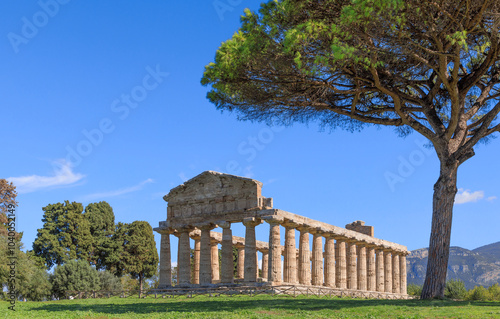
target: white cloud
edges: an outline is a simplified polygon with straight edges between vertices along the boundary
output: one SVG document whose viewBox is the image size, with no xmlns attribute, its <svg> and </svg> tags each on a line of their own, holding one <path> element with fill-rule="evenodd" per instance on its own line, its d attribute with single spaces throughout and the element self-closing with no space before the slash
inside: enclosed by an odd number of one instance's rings
<svg viewBox="0 0 500 319">
<path fill-rule="evenodd" d="M 141 190 L 146 184 L 151 183 L 154 181 L 152 179 L 148 179 L 144 181 L 143 181 L 136 185 L 131 187 L 119 189 L 117 190 L 106 192 L 90 194 L 84 197 L 85 200 L 94 200 L 100 198 L 105 198 L 119 196 L 125 194 L 130 193 Z"/>
<path fill-rule="evenodd" d="M 42 176 L 36 175 L 16 177 L 10 177 L 6 180 L 13 182 L 16 187 L 17 192 L 21 194 L 33 192 L 49 188 L 65 186 L 72 186 L 79 181 L 83 179 L 85 175 L 73 172 L 71 165 L 66 160 L 62 159 L 52 163 L 54 168 L 54 176 Z"/>
<path fill-rule="evenodd" d="M 497 196 L 491 196 L 487 198 L 487 201 L 492 201 L 497 199 Z"/>
<path fill-rule="evenodd" d="M 484 191 L 476 191 L 472 192 L 469 190 L 465 190 L 462 188 L 460 188 L 457 193 L 455 199 L 455 204 L 461 204 L 473 202 L 476 202 L 484 198 Z"/>
</svg>

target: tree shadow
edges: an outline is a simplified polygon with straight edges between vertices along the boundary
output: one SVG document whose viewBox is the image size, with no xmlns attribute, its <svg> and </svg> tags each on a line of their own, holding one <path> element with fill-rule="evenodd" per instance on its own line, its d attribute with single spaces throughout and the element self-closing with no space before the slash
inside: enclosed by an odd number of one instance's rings
<svg viewBox="0 0 500 319">
<path fill-rule="evenodd" d="M 126 303 L 120 303 L 115 299 L 110 299 L 108 303 L 76 304 L 66 303 L 62 304 L 58 303 L 45 304 L 32 309 L 52 312 L 67 311 L 91 311 L 95 313 L 117 314 L 128 313 L 142 314 L 164 312 L 231 312 L 237 310 L 248 310 L 267 309 L 292 311 L 297 310 L 305 311 L 338 310 L 346 308 L 385 306 L 416 307 L 439 307 L 476 306 L 480 307 L 489 306 L 500 307 L 500 302 L 480 302 L 437 300 L 428 301 L 418 300 L 373 300 L 302 297 L 274 298 L 264 299 L 257 297 L 252 300 L 235 297 L 216 297 L 210 298 L 202 297 L 175 299 L 153 299 L 149 301 Z"/>
</svg>

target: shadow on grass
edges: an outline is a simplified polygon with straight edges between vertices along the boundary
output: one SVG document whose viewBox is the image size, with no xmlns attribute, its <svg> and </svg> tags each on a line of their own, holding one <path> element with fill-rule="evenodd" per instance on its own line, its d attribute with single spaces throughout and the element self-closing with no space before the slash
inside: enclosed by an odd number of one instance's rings
<svg viewBox="0 0 500 319">
<path fill-rule="evenodd" d="M 66 311 L 91 311 L 95 313 L 107 313 L 111 314 L 132 313 L 140 314 L 164 312 L 231 312 L 237 310 L 248 310 L 267 309 L 292 311 L 296 310 L 309 311 L 332 310 L 340 310 L 344 308 L 391 306 L 408 307 L 457 307 L 470 305 L 479 307 L 490 306 L 500 307 L 500 302 L 477 302 L 438 300 L 432 301 L 410 300 L 371 300 L 335 299 L 304 297 L 298 297 L 262 298 L 256 297 L 252 300 L 235 297 L 218 297 L 214 298 L 198 297 L 197 298 L 167 299 L 159 299 L 147 301 L 126 303 L 119 299 L 109 299 L 109 303 L 100 303 L 104 300 L 94 303 L 89 300 L 85 300 L 86 304 L 69 302 L 64 304 L 58 303 L 45 304 L 30 310 L 42 310 L 51 312 Z"/>
</svg>

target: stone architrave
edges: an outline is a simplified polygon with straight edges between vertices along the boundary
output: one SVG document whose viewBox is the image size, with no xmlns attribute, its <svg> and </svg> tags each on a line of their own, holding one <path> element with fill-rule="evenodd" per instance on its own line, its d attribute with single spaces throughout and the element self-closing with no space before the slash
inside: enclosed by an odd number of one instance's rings
<svg viewBox="0 0 500 319">
<path fill-rule="evenodd" d="M 393 252 L 392 257 L 392 277 L 393 281 L 392 286 L 392 292 L 395 293 L 400 293 L 400 263 L 399 256 L 397 253 Z"/>
<path fill-rule="evenodd" d="M 237 244 L 236 247 L 238 252 L 237 267 L 237 278 L 240 279 L 244 279 L 244 270 L 245 250 L 245 246 L 242 244 Z"/>
<path fill-rule="evenodd" d="M 384 261 L 385 278 L 385 282 L 384 280 L 385 286 L 385 292 L 392 293 L 392 255 L 390 250 L 385 250 L 384 253 L 384 257 L 385 263 Z"/>
<path fill-rule="evenodd" d="M 259 219 L 251 218 L 247 218 L 242 221 L 246 228 L 245 237 L 245 248 L 244 271 L 244 282 L 257 282 L 256 273 L 256 263 L 257 265 L 256 256 L 256 246 L 255 227 L 263 222 Z"/>
<path fill-rule="evenodd" d="M 297 283 L 297 263 L 296 250 L 295 229 L 298 225 L 287 223 L 289 224 L 284 224 L 285 228 L 285 242 L 284 265 L 284 272 L 283 277 L 284 281 L 293 284 Z"/>
<path fill-rule="evenodd" d="M 220 281 L 220 271 L 219 258 L 218 241 L 211 239 L 211 247 L 210 245 L 211 251 L 211 265 L 212 279 L 212 283 L 216 283 Z"/>
<path fill-rule="evenodd" d="M 347 271 L 346 252 L 346 248 L 347 244 L 345 240 L 346 239 L 338 238 L 336 241 L 336 284 L 337 288 L 346 289 L 347 287 Z"/>
<path fill-rule="evenodd" d="M 170 236 L 171 230 L 163 230 L 159 233 L 161 234 L 160 253 L 160 263 L 159 284 L 159 288 L 164 288 L 168 287 L 172 285 L 171 262 L 171 255 Z"/>
<path fill-rule="evenodd" d="M 193 269 L 194 267 L 192 282 L 194 284 L 200 284 L 199 280 L 200 262 L 200 251 L 201 247 L 200 236 L 194 236 L 193 238 L 195 242 L 194 249 L 193 264 L 194 262 Z"/>
<path fill-rule="evenodd" d="M 232 237 L 232 231 L 230 227 L 232 225 L 228 222 L 221 222 L 217 224 L 223 229 L 222 241 L 221 246 L 221 283 L 234 283 L 234 278 L 233 274 L 234 272 L 233 257 L 233 253 L 232 246 L 233 248 Z"/>
<path fill-rule="evenodd" d="M 358 285 L 357 289 L 359 290 L 366 291 L 367 289 L 367 261 L 366 250 L 366 246 L 359 244 L 358 247 L 358 260 L 357 265 Z"/>
<path fill-rule="evenodd" d="M 197 227 L 201 230 L 200 249 L 200 284 L 203 285 L 212 284 L 212 279 L 211 244 L 210 230 L 214 228 L 214 225 L 210 224 Z"/>
<path fill-rule="evenodd" d="M 380 292 L 384 292 L 385 290 L 385 280 L 384 259 L 384 251 L 381 249 L 377 249 L 376 252 L 376 291 Z"/>
<path fill-rule="evenodd" d="M 269 257 L 269 250 L 267 249 L 261 249 L 262 257 L 262 277 L 264 281 L 267 281 L 268 277 L 268 273 Z"/>
<path fill-rule="evenodd" d="M 300 231 L 299 254 L 299 268 L 298 266 L 299 274 L 299 283 L 305 285 L 311 285 L 311 264 L 310 260 L 309 239 L 309 228 L 304 226 L 297 227 Z"/>
<path fill-rule="evenodd" d="M 179 229 L 178 253 L 178 259 L 177 257 L 178 265 L 178 284 L 181 285 L 190 284 L 190 240 L 189 233 L 192 229 Z"/>
<path fill-rule="evenodd" d="M 368 249 L 367 264 L 367 290 L 370 291 L 375 291 L 377 290 L 376 281 L 376 274 L 375 253 L 375 247 L 371 246 L 366 249 Z"/>
<path fill-rule="evenodd" d="M 325 253 L 324 272 L 325 286 L 330 287 L 335 287 L 335 248 L 334 237 L 326 235 L 325 240 Z"/>
<path fill-rule="evenodd" d="M 350 289 L 355 290 L 358 288 L 357 285 L 357 247 L 356 242 L 349 242 L 348 247 L 347 270 L 347 288 Z"/>
<path fill-rule="evenodd" d="M 322 232 L 317 230 L 310 231 L 313 235 L 313 239 L 312 262 L 312 285 L 319 286 L 323 286 L 323 253 Z"/>
<path fill-rule="evenodd" d="M 270 226 L 269 239 L 269 250 L 268 273 L 268 282 L 278 283 L 282 281 L 281 268 L 281 255 L 282 251 L 280 243 L 280 223 L 284 221 L 281 219 L 271 219 L 266 219 Z"/>
<path fill-rule="evenodd" d="M 407 294 L 407 281 L 406 256 L 403 252 L 400 256 L 400 290 L 401 294 Z"/>
</svg>

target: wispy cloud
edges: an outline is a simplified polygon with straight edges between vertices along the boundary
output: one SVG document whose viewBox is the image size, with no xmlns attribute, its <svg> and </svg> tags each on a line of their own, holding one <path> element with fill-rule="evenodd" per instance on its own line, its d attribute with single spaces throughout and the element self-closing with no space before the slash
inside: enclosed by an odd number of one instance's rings
<svg viewBox="0 0 500 319">
<path fill-rule="evenodd" d="M 462 188 L 460 188 L 457 193 L 455 199 L 455 204 L 462 204 L 467 203 L 476 202 L 484 198 L 484 191 L 476 191 L 472 192 L 469 190 L 465 190 Z"/>
<path fill-rule="evenodd" d="M 147 179 L 134 186 L 106 192 L 90 194 L 85 196 L 84 199 L 87 200 L 93 200 L 103 198 L 115 197 L 118 196 L 134 192 L 141 190 L 146 184 L 151 183 L 154 181 L 151 179 Z"/>
<path fill-rule="evenodd" d="M 491 196 L 487 198 L 487 201 L 492 201 L 497 199 L 497 196 Z"/>
<path fill-rule="evenodd" d="M 16 187 L 16 189 L 19 194 L 28 193 L 51 188 L 72 186 L 79 181 L 83 179 L 85 175 L 73 172 L 71 165 L 66 160 L 62 159 L 53 162 L 54 172 L 54 176 L 42 176 L 36 175 L 16 177 L 10 177 L 6 180 L 13 182 Z"/>
</svg>

